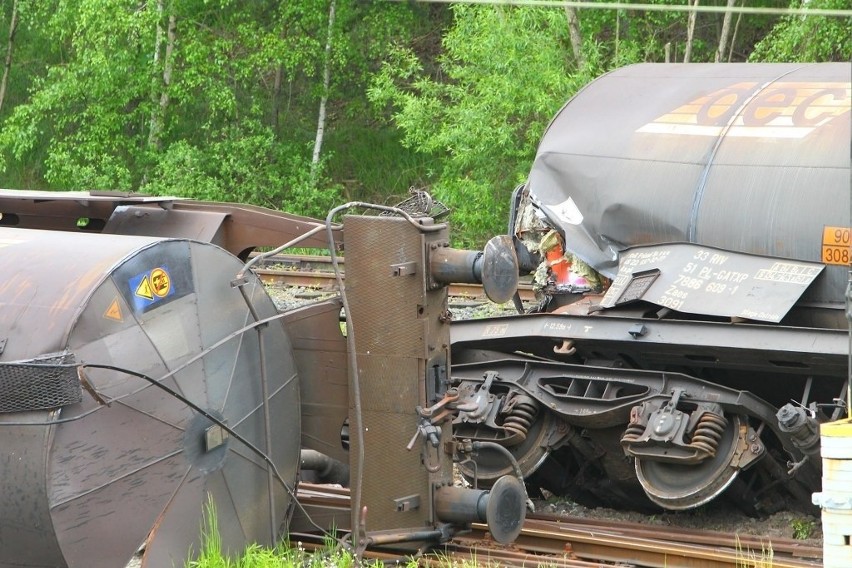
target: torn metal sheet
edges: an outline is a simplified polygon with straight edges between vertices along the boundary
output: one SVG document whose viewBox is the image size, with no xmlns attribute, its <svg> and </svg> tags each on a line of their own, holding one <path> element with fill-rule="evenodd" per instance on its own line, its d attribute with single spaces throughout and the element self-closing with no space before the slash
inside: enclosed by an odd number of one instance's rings
<svg viewBox="0 0 852 568">
<path fill-rule="evenodd" d="M 609 308 L 632 301 L 643 300 L 681 312 L 713 316 L 736 317 L 760 321 L 779 322 L 823 270 L 822 264 L 748 255 L 684 243 L 672 243 L 660 245 L 631 248 L 621 254 L 618 274 L 600 305 Z"/>
</svg>

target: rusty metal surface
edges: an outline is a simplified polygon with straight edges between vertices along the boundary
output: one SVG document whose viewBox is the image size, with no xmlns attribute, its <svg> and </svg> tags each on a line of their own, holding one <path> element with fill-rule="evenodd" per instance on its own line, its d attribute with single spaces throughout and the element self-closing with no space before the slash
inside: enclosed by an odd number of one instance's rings
<svg viewBox="0 0 852 568">
<path fill-rule="evenodd" d="M 158 197 L 117 192 L 59 192 L 0 189 L 0 226 L 82 232 L 104 232 L 117 234 L 187 238 L 214 243 L 245 260 L 255 247 L 274 247 L 289 241 L 323 222 L 252 205 L 195 201 L 174 197 Z M 328 244 L 324 235 L 316 235 L 301 243 L 306 247 L 327 248 Z M 79 219 L 86 219 L 87 223 L 83 229 L 78 224 Z M 334 232 L 337 240 L 342 238 L 337 228 Z"/>
<path fill-rule="evenodd" d="M 349 455 L 341 439 L 341 431 L 348 417 L 349 399 L 348 367 L 346 342 L 341 330 L 340 316 L 342 304 L 338 297 L 327 301 L 288 311 L 282 320 L 293 343 L 294 358 L 300 377 L 302 428 L 302 447 L 316 450 L 339 461 L 349 463 Z"/>
<path fill-rule="evenodd" d="M 0 266 L 9 276 L 0 287 L 0 323 L 10 335 L 0 361 L 30 358 L 59 349 L 73 354 L 85 379 L 82 401 L 49 411 L 0 413 L 0 441 L 8 458 L 0 463 L 0 566 L 114 568 L 125 564 L 147 537 L 144 566 L 182 565 L 191 546 L 199 551 L 201 511 L 211 494 L 227 551 L 239 552 L 247 541 L 270 542 L 285 519 L 290 497 L 280 483 L 275 485 L 270 507 L 267 465 L 262 458 L 234 437 L 205 448 L 206 430 L 212 423 L 182 401 L 132 374 L 89 366 L 108 365 L 150 377 L 229 425 L 234 432 L 267 454 L 284 479 L 294 484 L 298 465 L 298 438 L 286 434 L 299 431 L 298 380 L 283 325 L 274 319 L 257 330 L 251 326 L 254 319 L 275 317 L 277 312 L 258 279 L 251 277 L 245 289 L 249 302 L 229 282 L 243 264 L 216 246 L 190 241 L 22 230 L 0 228 Z M 264 393 L 268 391 L 270 428 L 277 436 L 266 437 Z"/>
<path fill-rule="evenodd" d="M 850 227 L 850 66 L 846 63 L 804 64 L 639 64 L 613 71 L 588 85 L 563 107 L 545 132 L 527 183 L 534 199 L 566 235 L 566 247 L 610 278 L 616 275 L 618 253 L 627 246 L 683 241 L 735 251 L 817 262 L 823 261 L 823 231 L 826 226 Z M 829 267 L 806 295 L 806 300 L 841 304 L 847 269 L 841 263 Z"/>
<path fill-rule="evenodd" d="M 409 452 L 405 449 L 417 431 L 419 418 L 415 408 L 434 404 L 427 393 L 429 362 L 442 357 L 445 367 L 448 361 L 449 326 L 439 318 L 446 308 L 446 291 L 440 290 L 426 291 L 426 239 L 446 239 L 446 233 L 426 237 L 402 218 L 346 216 L 344 220 L 347 256 L 347 274 L 346 287 L 359 373 L 363 430 L 353 421 L 351 435 L 351 470 L 356 476 L 359 445 L 365 456 L 361 481 L 362 503 L 368 510 L 366 530 L 377 531 L 405 528 L 422 529 L 435 522 L 430 483 L 452 481 L 451 460 L 441 457 L 438 449 L 432 449 L 433 464 L 440 468 L 433 474 L 428 473 L 421 462 L 422 437 Z M 440 438 L 443 443 L 450 440 L 450 428 L 445 428 Z M 354 411 L 355 400 L 350 389 L 350 412 Z"/>
<path fill-rule="evenodd" d="M 628 317 L 570 316 L 542 314 L 454 322 L 451 328 L 453 349 L 474 348 L 479 345 L 511 352 L 516 350 L 552 358 L 555 349 L 566 339 L 573 340 L 573 344 L 582 357 L 594 357 L 595 352 L 627 355 L 643 368 L 657 368 L 662 364 L 727 369 L 790 375 L 816 374 L 842 377 L 847 370 L 848 348 L 848 333 L 842 330 L 819 329 L 693 321 L 651 320 Z M 644 326 L 643 334 L 632 335 L 637 326 Z M 775 381 L 772 388 L 778 389 L 784 386 Z"/>
<path fill-rule="evenodd" d="M 721 468 L 730 463 L 749 479 L 763 468 L 783 472 L 784 463 L 763 449 L 781 449 L 795 460 L 802 460 L 802 451 L 779 426 L 775 415 L 778 408 L 805 395 L 807 401 L 829 402 L 839 395 L 848 360 L 848 332 L 840 330 L 599 316 L 571 316 L 542 314 L 457 322 L 452 326 L 453 354 L 457 362 L 467 351 L 492 350 L 488 361 L 453 366 L 453 378 L 466 393 L 484 383 L 487 373 L 500 373 L 494 383 L 533 396 L 541 408 L 560 415 L 561 420 L 608 448 L 600 462 L 602 478 L 617 479 L 622 473 L 616 463 L 630 447 L 637 432 L 645 432 L 645 422 L 633 419 L 647 409 L 655 413 L 664 401 L 672 402 L 673 393 L 683 393 L 693 404 L 720 404 L 733 433 L 737 415 L 747 416 L 765 432 L 759 445 L 751 444 L 759 436 L 741 428 L 735 445 L 726 425 L 725 442 L 716 455 L 725 455 Z M 646 493 L 661 487 L 667 497 L 654 500 L 668 509 L 696 505 L 718 494 L 733 477 L 709 460 L 699 465 L 650 465 L 662 448 L 635 455 Z M 771 489 L 787 491 L 801 506 L 808 506 L 811 492 L 820 485 L 816 469 L 800 467 L 787 485 L 769 485 Z M 568 454 L 560 449 L 545 475 L 570 481 L 578 467 L 593 467 L 594 460 L 583 454 L 582 466 L 558 459 Z M 763 457 L 755 468 L 747 468 L 740 456 Z M 570 450 L 584 453 L 585 444 L 569 438 Z M 748 498 L 738 493 L 727 495 L 747 507 Z M 675 453 L 670 445 L 665 450 L 668 461 L 674 460 Z M 592 494 L 597 486 L 589 482 L 581 490 Z M 495 351 L 507 353 L 507 361 L 497 361 Z M 620 445 L 612 445 L 611 432 L 616 431 Z M 557 482 L 553 482 L 554 491 L 569 491 Z M 560 362 L 538 362 L 531 357 L 546 358 Z"/>
<path fill-rule="evenodd" d="M 590 530 L 581 526 L 562 525 L 557 522 L 532 521 L 526 524 L 515 545 L 520 550 L 553 555 L 565 554 L 571 559 L 588 563 L 626 563 L 630 565 L 651 568 L 668 568 L 674 566 L 682 568 L 733 568 L 754 562 L 758 566 L 768 549 L 737 549 L 735 541 L 729 546 L 704 546 L 687 542 L 681 543 L 668 541 L 658 527 L 650 527 L 643 533 L 621 534 L 616 530 L 610 531 L 605 526 Z M 473 534 L 456 540 L 465 549 L 470 549 L 477 558 L 486 561 L 493 555 L 487 545 L 487 535 L 482 525 L 474 525 Z M 773 568 L 816 568 L 822 565 L 821 560 L 794 558 L 773 554 L 771 560 Z M 498 560 L 506 552 L 497 550 L 493 556 L 501 565 L 524 566 L 531 564 L 528 558 L 525 563 L 520 559 L 505 561 Z M 546 564 L 548 556 L 542 559 Z"/>
<path fill-rule="evenodd" d="M 448 556 L 460 562 L 498 564 L 502 566 L 560 566 L 589 568 L 618 561 L 633 566 L 735 567 L 760 563 L 771 552 L 772 565 L 793 568 L 816 568 L 822 564 L 822 548 L 810 542 L 780 537 L 760 536 L 681 528 L 672 524 L 636 523 L 585 517 L 537 514 L 526 517 L 520 538 L 511 546 L 500 546 L 494 542 L 483 525 L 475 524 L 472 533 L 454 537 L 448 545 L 421 556 L 419 566 L 445 566 Z M 299 484 L 299 499 L 311 512 L 336 511 L 339 519 L 350 505 L 349 491 L 327 486 Z M 391 555 L 368 548 L 363 558 L 395 560 Z M 307 539 L 302 542 L 309 549 L 322 549 L 322 542 L 317 546 Z"/>
</svg>

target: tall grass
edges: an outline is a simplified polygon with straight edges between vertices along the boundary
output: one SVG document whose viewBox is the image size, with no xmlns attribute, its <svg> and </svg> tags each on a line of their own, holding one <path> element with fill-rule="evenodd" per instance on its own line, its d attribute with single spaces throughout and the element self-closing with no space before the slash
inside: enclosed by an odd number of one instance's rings
<svg viewBox="0 0 852 568">
<path fill-rule="evenodd" d="M 323 550 L 317 551 L 307 551 L 300 543 L 284 542 L 271 548 L 261 546 L 255 543 L 248 545 L 239 557 L 232 559 L 223 553 L 214 501 L 208 498 L 202 523 L 202 546 L 197 558 L 192 559 L 192 550 L 185 564 L 185 568 L 349 568 L 358 565 L 366 568 L 385 566 L 380 561 L 368 561 L 358 564 L 354 556 L 347 551 L 340 548 L 331 536 L 325 537 Z M 407 561 L 399 565 L 413 568 L 417 566 L 416 561 Z"/>
</svg>

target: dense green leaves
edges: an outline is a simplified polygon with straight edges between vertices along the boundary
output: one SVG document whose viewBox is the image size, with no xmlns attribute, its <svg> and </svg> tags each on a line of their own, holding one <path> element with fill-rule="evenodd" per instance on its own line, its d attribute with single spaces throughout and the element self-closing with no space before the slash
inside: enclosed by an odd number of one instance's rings
<svg viewBox="0 0 852 568">
<path fill-rule="evenodd" d="M 609 69 L 640 61 L 682 61 L 687 41 L 687 13 L 673 12 L 457 5 L 336 0 L 336 16 L 329 36 L 329 0 L 18 0 L 0 7 L 0 48 L 10 59 L 7 90 L 0 113 L 0 165 L 3 186 L 57 189 L 116 189 L 249 202 L 322 217 L 332 204 L 353 199 L 393 203 L 404 198 L 409 186 L 426 187 L 455 209 L 452 219 L 459 244 L 478 246 L 492 234 L 503 230 L 509 194 L 525 178 L 539 139 L 552 115 L 580 86 Z M 725 55 L 733 60 L 849 60 L 852 55 L 848 18 L 737 16 L 730 22 Z M 699 14 L 691 47 L 691 61 L 713 62 L 723 29 L 721 14 Z M 317 176 L 310 173 L 321 96 L 327 95 L 325 137 Z M 791 7 L 849 8 L 847 0 L 792 0 Z M 14 37 L 9 37 L 13 5 L 19 21 Z M 778 6 L 778 0 L 754 0 L 749 6 Z M 324 87 L 324 62 L 328 61 L 329 88 Z M 704 4 L 727 5 L 727 0 L 707 0 Z M 647 0 L 661 5 L 671 0 Z"/>
<path fill-rule="evenodd" d="M 544 127 L 568 95 L 591 78 L 581 70 L 573 72 L 565 13 L 560 10 L 479 7 L 460 5 L 453 8 L 454 21 L 443 40 L 444 53 L 439 59 L 442 74 L 432 77 L 424 73 L 424 66 L 410 49 L 397 49 L 378 75 L 368 93 L 375 104 L 394 109 L 393 120 L 405 132 L 403 144 L 440 158 L 440 167 L 435 173 L 435 194 L 455 209 L 453 221 L 463 227 L 464 244 L 475 245 L 504 226 L 510 193 L 523 180 Z"/>
<path fill-rule="evenodd" d="M 756 61 L 771 61 L 775 62 L 794 61 L 804 62 L 813 61 L 849 61 L 852 55 L 852 21 L 848 18 L 825 18 L 810 16 L 787 16 L 776 26 L 756 46 L 749 59 Z M 850 9 L 850 0 L 793 0 L 790 4 L 790 8 L 821 9 Z"/>
<path fill-rule="evenodd" d="M 328 3 L 306 0 L 244 2 L 197 0 L 57 0 L 36 3 L 25 13 L 27 27 L 40 42 L 62 47 L 47 57 L 45 74 L 34 78 L 27 98 L 8 112 L 0 136 L 0 155 L 7 172 L 28 169 L 32 185 L 52 188 L 119 189 L 194 196 L 208 199 L 244 201 L 320 215 L 339 198 L 339 187 L 321 175 L 315 179 L 307 176 L 320 87 L 318 79 L 324 46 Z M 334 28 L 332 97 L 343 100 L 353 88 L 363 92 L 366 79 L 392 36 L 410 30 L 412 9 L 402 5 L 381 12 L 373 3 L 340 0 L 340 15 Z"/>
</svg>

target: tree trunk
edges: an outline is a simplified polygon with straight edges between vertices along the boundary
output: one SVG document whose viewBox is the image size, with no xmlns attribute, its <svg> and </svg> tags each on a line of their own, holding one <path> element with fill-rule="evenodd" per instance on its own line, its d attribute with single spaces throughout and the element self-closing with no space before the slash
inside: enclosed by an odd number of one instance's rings
<svg viewBox="0 0 852 568">
<path fill-rule="evenodd" d="M 157 93 L 152 93 L 152 100 L 157 101 L 157 106 L 152 109 L 148 142 L 149 147 L 157 149 L 161 148 L 161 135 L 163 127 L 165 114 L 170 100 L 168 91 L 171 81 L 173 66 L 172 56 L 176 39 L 176 16 L 172 13 L 169 17 L 166 35 L 166 47 L 163 62 L 162 88 L 158 98 Z M 162 29 L 158 22 L 157 35 L 157 44 L 155 48 L 154 61 L 156 65 L 159 61 L 160 46 L 162 42 Z M 158 13 L 162 15 L 163 9 L 162 0 L 158 0 Z"/>
<path fill-rule="evenodd" d="M 323 76 L 323 90 L 320 103 L 316 136 L 311 168 L 311 178 L 315 184 L 317 180 L 321 151 L 325 129 L 326 113 L 326 107 L 330 85 L 331 47 L 335 14 L 336 0 L 331 0 L 328 19 L 327 40 L 325 48 L 325 56 Z"/>
<path fill-rule="evenodd" d="M 0 83 L 0 111 L 4 102 L 12 62 L 14 43 L 14 39 L 18 24 L 18 15 L 17 10 L 18 4 L 17 0 L 13 0 L 12 11 L 10 23 L 7 49 L 2 80 Z"/>
<path fill-rule="evenodd" d="M 620 10 L 616 10 L 616 26 L 615 37 L 614 56 L 614 60 L 617 66 L 619 63 L 618 57 L 619 53 L 620 31 L 621 18 L 620 14 Z"/>
<path fill-rule="evenodd" d="M 737 35 L 742 15 L 741 11 L 738 15 L 732 36 L 729 49 L 728 51 L 727 62 L 731 62 L 732 56 Z"/>
<path fill-rule="evenodd" d="M 688 63 L 690 62 L 692 47 L 695 24 L 697 12 L 693 10 L 689 12 L 688 20 L 687 37 L 686 47 L 685 48 L 684 63 Z M 699 5 L 699 0 L 694 0 L 689 4 L 696 7 Z"/>
<path fill-rule="evenodd" d="M 280 101 L 283 72 L 283 64 L 279 64 L 276 69 L 274 80 L 273 93 L 273 124 L 275 135 L 278 136 L 279 132 L 280 109 L 281 105 Z"/>
<path fill-rule="evenodd" d="M 737 0 L 727 0 L 727 7 L 728 9 L 725 13 L 717 51 L 715 55 L 714 62 L 718 63 L 723 60 L 728 40 L 728 36 L 730 31 L 730 26 L 732 14 L 730 10 L 735 4 Z"/>
<path fill-rule="evenodd" d="M 578 69 L 585 66 L 585 59 L 582 52 L 582 40 L 578 16 L 576 9 L 577 8 L 566 6 L 565 10 L 567 18 L 570 38 L 573 53 Z"/>
</svg>

